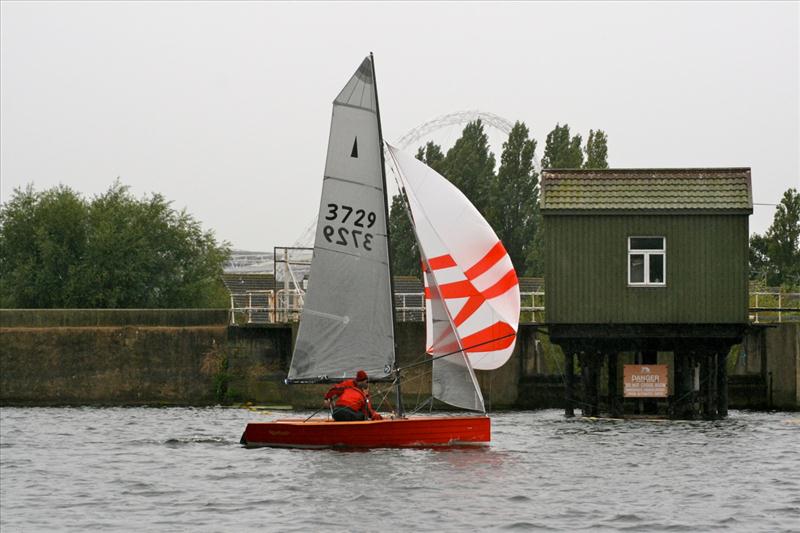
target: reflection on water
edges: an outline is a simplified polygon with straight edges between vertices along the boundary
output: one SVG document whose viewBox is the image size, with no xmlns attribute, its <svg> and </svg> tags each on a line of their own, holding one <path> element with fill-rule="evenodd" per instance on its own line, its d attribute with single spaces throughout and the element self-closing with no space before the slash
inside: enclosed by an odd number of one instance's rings
<svg viewBox="0 0 800 533">
<path fill-rule="evenodd" d="M 352 452 L 336 450 L 244 449 L 237 443 L 247 420 L 284 417 L 237 409 L 3 408 L 0 412 L 0 527 L 3 531 L 56 530 L 238 530 L 305 531 L 316 529 L 368 531 L 383 530 L 556 530 L 693 531 L 715 529 L 751 531 L 793 531 L 800 525 L 800 425 L 796 414 L 733 412 L 728 420 L 710 422 L 564 419 L 557 410 L 493 414 L 493 441 L 490 446 L 443 449 L 386 449 Z"/>
</svg>

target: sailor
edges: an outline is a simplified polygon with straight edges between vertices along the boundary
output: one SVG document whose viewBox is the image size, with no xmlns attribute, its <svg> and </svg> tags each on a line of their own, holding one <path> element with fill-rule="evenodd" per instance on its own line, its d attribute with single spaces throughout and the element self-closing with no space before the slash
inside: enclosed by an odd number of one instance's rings
<svg viewBox="0 0 800 533">
<path fill-rule="evenodd" d="M 333 418 L 337 421 L 349 421 L 382 420 L 381 415 L 372 409 L 370 398 L 367 372 L 359 370 L 355 379 L 345 380 L 331 387 L 324 397 L 324 406 L 329 407 L 333 404 Z"/>
</svg>

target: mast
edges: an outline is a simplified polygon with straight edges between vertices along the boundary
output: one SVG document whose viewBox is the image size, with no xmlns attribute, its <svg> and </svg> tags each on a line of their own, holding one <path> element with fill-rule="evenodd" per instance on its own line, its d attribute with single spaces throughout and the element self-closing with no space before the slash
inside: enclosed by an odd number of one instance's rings
<svg viewBox="0 0 800 533">
<path fill-rule="evenodd" d="M 384 208 L 386 225 L 386 233 L 388 264 L 388 269 L 390 289 L 391 315 L 392 317 L 391 324 L 395 358 L 394 366 L 395 376 L 395 384 L 397 415 L 402 418 L 404 415 L 404 409 L 402 401 L 400 378 L 396 359 L 397 349 L 395 331 L 396 314 L 395 301 L 395 292 L 393 275 L 392 270 L 392 260 L 389 215 L 387 182 L 385 168 L 385 161 L 383 137 L 377 86 L 373 53 L 370 51 L 370 61 L 372 73 L 379 139 L 382 183 L 383 183 Z"/>
</svg>

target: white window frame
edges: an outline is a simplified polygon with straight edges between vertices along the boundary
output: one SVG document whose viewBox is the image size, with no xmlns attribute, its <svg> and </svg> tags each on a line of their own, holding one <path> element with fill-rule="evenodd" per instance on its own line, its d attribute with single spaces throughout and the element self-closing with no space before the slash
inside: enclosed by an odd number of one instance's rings
<svg viewBox="0 0 800 533">
<path fill-rule="evenodd" d="M 633 287 L 665 287 L 667 275 L 667 263 L 666 259 L 667 251 L 666 237 L 659 235 L 645 236 L 636 235 L 628 237 L 627 242 L 628 253 L 627 254 L 628 286 Z M 644 282 L 631 282 L 631 255 L 640 255 L 644 256 Z M 661 255 L 663 259 L 663 282 L 650 282 L 650 255 Z M 639 238 L 657 238 L 662 239 L 662 249 L 631 249 L 631 240 Z"/>
</svg>

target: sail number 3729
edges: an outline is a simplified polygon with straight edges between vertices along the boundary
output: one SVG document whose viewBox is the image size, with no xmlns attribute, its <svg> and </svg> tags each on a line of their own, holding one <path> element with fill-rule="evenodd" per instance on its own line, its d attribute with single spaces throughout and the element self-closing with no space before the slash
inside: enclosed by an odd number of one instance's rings
<svg viewBox="0 0 800 533">
<path fill-rule="evenodd" d="M 327 242 L 343 246 L 352 246 L 356 248 L 363 248 L 368 251 L 372 250 L 373 233 L 365 231 L 373 226 L 376 221 L 376 214 L 342 204 L 327 203 L 328 211 L 325 217 L 327 221 L 343 224 L 350 222 L 355 228 L 351 229 L 340 226 L 334 229 L 333 225 L 327 224 L 323 227 L 323 235 Z"/>
</svg>

